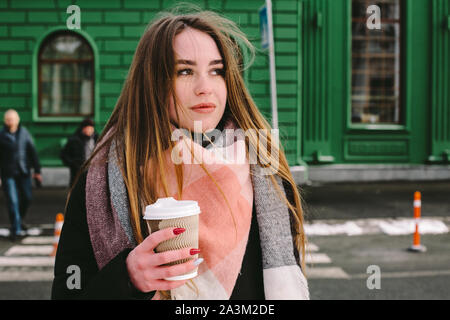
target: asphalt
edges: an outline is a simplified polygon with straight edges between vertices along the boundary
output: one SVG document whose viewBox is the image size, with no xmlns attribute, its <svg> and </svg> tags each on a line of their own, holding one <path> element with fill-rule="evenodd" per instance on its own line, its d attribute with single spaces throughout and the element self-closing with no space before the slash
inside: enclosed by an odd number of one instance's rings
<svg viewBox="0 0 450 320">
<path fill-rule="evenodd" d="M 330 277 L 316 278 L 312 277 L 308 279 L 311 299 L 318 300 L 450 300 L 450 293 L 448 289 L 450 285 L 450 233 L 434 235 L 428 234 L 421 236 L 421 242 L 428 250 L 424 253 L 413 253 L 407 250 L 412 244 L 412 235 L 390 236 L 384 234 L 357 236 L 332 236 L 312 237 L 308 239 L 318 247 L 320 252 L 329 256 L 331 262 L 327 264 L 317 264 L 313 266 L 318 272 L 322 268 L 340 268 L 347 274 L 347 278 L 337 278 Z M 372 283 L 370 277 L 373 273 L 368 266 L 377 266 L 380 275 L 379 286 L 369 288 L 368 283 Z"/>
<path fill-rule="evenodd" d="M 342 219 L 347 220 L 367 218 L 388 218 L 413 217 L 413 205 L 414 193 L 417 191 L 421 192 L 422 202 L 421 217 L 445 217 L 450 215 L 450 181 L 418 181 L 416 182 L 394 182 L 372 183 L 352 183 L 320 184 L 301 187 L 306 221 L 312 221 L 318 219 Z"/>
<path fill-rule="evenodd" d="M 30 226 L 41 226 L 55 223 L 56 214 L 64 211 L 67 196 L 68 192 L 68 188 L 58 187 L 60 188 L 47 188 L 33 189 L 33 200 L 25 218 L 25 223 Z M 0 227 L 9 227 L 9 220 L 5 202 L 5 198 L 2 191 L 0 194 Z"/>
<path fill-rule="evenodd" d="M 337 268 L 349 275 L 345 279 L 333 277 L 311 277 L 308 281 L 312 299 L 344 300 L 349 299 L 450 299 L 448 288 L 450 284 L 450 233 L 434 235 L 428 234 L 422 236 L 422 243 L 426 245 L 428 252 L 419 254 L 411 253 L 406 250 L 411 244 L 411 235 L 391 236 L 384 234 L 368 234 L 357 236 L 311 236 L 308 240 L 318 246 L 319 253 L 327 255 L 332 261 L 326 264 L 316 264 L 313 268 Z M 413 218 L 413 196 L 415 191 L 420 191 L 422 195 L 422 217 L 449 217 L 450 209 L 450 181 L 428 182 L 336 183 L 305 185 L 300 187 L 303 200 L 306 222 L 318 220 L 348 220 L 370 218 Z M 32 227 L 42 227 L 45 235 L 51 235 L 57 212 L 64 212 L 68 188 L 52 188 L 33 189 L 34 199 L 24 223 Z M 0 286 L 0 299 L 50 299 L 51 282 L 35 282 L 2 282 Z M 372 265 L 380 266 L 381 274 L 381 289 L 370 290 L 367 286 L 368 277 L 367 268 Z M 0 193 L 0 228 L 10 227 L 3 193 Z M 14 243 L 0 237 L 0 253 L 4 253 Z"/>
<path fill-rule="evenodd" d="M 305 185 L 299 187 L 303 200 L 304 215 L 307 223 L 315 220 L 338 219 L 347 220 L 369 218 L 386 218 L 413 217 L 413 196 L 415 191 L 420 191 L 422 196 L 422 216 L 445 217 L 450 216 L 450 181 L 394 182 L 372 183 L 336 183 Z M 24 221 L 29 225 L 34 226 L 54 224 L 57 213 L 64 212 L 68 188 L 62 187 L 47 187 L 33 190 L 33 201 Z M 0 227 L 9 227 L 9 221 L 3 192 L 0 192 Z"/>
</svg>

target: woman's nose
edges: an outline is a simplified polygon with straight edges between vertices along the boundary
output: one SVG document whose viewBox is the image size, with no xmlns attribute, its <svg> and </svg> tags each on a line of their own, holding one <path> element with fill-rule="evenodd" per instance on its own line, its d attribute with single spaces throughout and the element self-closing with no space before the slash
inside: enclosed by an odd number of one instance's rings
<svg viewBox="0 0 450 320">
<path fill-rule="evenodd" d="M 194 90 L 196 95 L 201 95 L 210 94 L 212 91 L 212 85 L 211 81 L 213 81 L 206 76 L 204 76 L 202 75 L 197 77 Z"/>
</svg>

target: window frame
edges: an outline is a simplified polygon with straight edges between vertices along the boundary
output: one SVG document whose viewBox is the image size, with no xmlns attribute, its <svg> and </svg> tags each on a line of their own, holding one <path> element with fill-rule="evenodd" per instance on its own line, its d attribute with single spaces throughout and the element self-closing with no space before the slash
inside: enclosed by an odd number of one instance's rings
<svg viewBox="0 0 450 320">
<path fill-rule="evenodd" d="M 96 45 L 92 38 L 84 31 L 75 29 L 70 31 L 66 28 L 57 27 L 47 30 L 38 40 L 35 46 L 33 54 L 32 77 L 32 120 L 35 122 L 44 122 L 51 123 L 56 122 L 77 123 L 86 118 L 86 115 L 73 115 L 75 116 L 61 115 L 40 115 L 40 93 L 39 89 L 40 79 L 39 56 L 42 47 L 48 40 L 52 36 L 61 33 L 74 33 L 78 36 L 82 37 L 91 47 L 93 54 L 93 113 L 90 117 L 94 119 L 95 123 L 99 123 L 100 108 L 99 81 L 99 65 L 98 50 Z"/>
<path fill-rule="evenodd" d="M 395 124 L 377 123 L 373 124 L 367 123 L 352 123 L 352 116 L 352 38 L 352 0 L 347 0 L 347 15 L 346 19 L 347 23 L 347 41 L 346 45 L 347 51 L 347 72 L 346 77 L 347 91 L 347 103 L 346 128 L 348 132 L 361 131 L 387 131 L 389 132 L 398 131 L 403 133 L 411 131 L 411 124 L 409 107 L 411 102 L 410 95 L 411 91 L 410 89 L 411 81 L 408 80 L 412 72 L 412 68 L 410 56 L 412 51 L 410 46 L 411 42 L 411 33 L 409 32 L 412 21 L 410 12 L 411 8 L 407 1 L 401 0 L 400 11 L 401 16 L 400 27 L 400 86 L 399 90 L 400 94 L 399 100 L 401 119 L 402 124 Z"/>
</svg>

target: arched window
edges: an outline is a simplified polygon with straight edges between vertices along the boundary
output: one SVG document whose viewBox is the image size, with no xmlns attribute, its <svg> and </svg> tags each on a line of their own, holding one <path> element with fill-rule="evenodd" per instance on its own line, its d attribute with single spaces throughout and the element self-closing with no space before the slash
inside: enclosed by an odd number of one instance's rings
<svg viewBox="0 0 450 320">
<path fill-rule="evenodd" d="M 88 42 L 80 34 L 69 31 L 58 31 L 51 34 L 44 39 L 38 53 L 38 113 L 39 117 L 71 117 L 90 116 L 94 115 L 94 54 L 92 49 Z"/>
</svg>

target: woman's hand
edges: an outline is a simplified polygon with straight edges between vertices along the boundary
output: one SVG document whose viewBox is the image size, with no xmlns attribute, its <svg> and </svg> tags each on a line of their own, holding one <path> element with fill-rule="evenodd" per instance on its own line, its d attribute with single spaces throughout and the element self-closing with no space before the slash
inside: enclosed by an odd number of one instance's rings
<svg viewBox="0 0 450 320">
<path fill-rule="evenodd" d="M 130 252 L 126 260 L 126 264 L 131 283 L 142 292 L 148 292 L 156 290 L 170 290 L 178 287 L 184 284 L 188 280 L 170 281 L 164 280 L 164 278 L 172 277 L 184 274 L 192 271 L 199 265 L 194 263 L 194 259 L 184 263 L 171 266 L 160 266 L 181 259 L 187 259 L 200 252 L 198 249 L 186 248 L 158 253 L 154 253 L 154 249 L 162 242 L 175 237 L 185 230 L 178 228 L 166 228 L 151 234 L 141 243 Z"/>
</svg>

